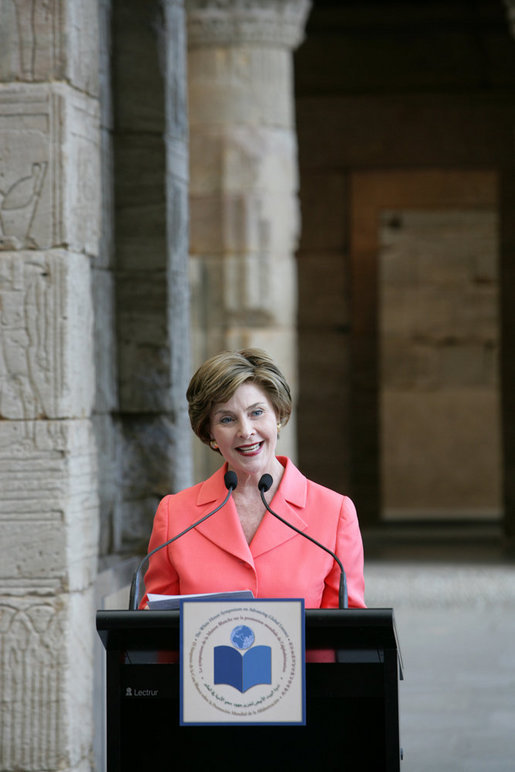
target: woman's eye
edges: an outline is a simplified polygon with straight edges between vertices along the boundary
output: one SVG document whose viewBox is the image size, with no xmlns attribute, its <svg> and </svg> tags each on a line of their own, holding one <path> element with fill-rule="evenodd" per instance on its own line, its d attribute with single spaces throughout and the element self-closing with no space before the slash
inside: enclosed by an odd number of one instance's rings
<svg viewBox="0 0 515 772">
<path fill-rule="evenodd" d="M 263 410 L 261 409 L 257 409 L 251 412 L 254 417 L 258 417 L 262 415 L 263 414 Z"/>
<path fill-rule="evenodd" d="M 225 424 L 223 423 L 228 423 L 232 421 L 232 418 L 229 416 L 225 416 L 221 418 L 220 423 Z"/>
</svg>

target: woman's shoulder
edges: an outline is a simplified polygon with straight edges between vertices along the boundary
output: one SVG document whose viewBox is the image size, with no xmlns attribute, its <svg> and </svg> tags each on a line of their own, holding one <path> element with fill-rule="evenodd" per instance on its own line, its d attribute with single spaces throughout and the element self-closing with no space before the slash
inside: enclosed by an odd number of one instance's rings
<svg viewBox="0 0 515 772">
<path fill-rule="evenodd" d="M 305 499 L 307 505 L 319 502 L 340 507 L 349 501 L 352 507 L 349 497 L 305 476 L 293 463 L 290 459 L 284 457 L 285 465 L 285 481 L 290 492 L 294 491 Z"/>
<path fill-rule="evenodd" d="M 306 478 L 308 491 L 308 496 L 340 507 L 345 504 L 345 502 L 350 500 L 346 495 L 319 483 L 310 479 Z"/>
<path fill-rule="evenodd" d="M 169 506 L 186 502 L 197 501 L 203 482 L 187 487 L 175 492 L 169 493 L 163 496 L 160 503 L 162 505 Z"/>
<path fill-rule="evenodd" d="M 306 508 L 317 513 L 323 512 L 327 515 L 337 518 L 341 521 L 347 523 L 351 523 L 355 521 L 357 517 L 356 508 L 351 498 L 347 495 L 308 479 L 307 486 Z"/>
<path fill-rule="evenodd" d="M 222 467 L 210 477 L 205 480 L 184 488 L 176 492 L 166 494 L 161 501 L 169 504 L 186 502 L 194 502 L 200 504 L 204 503 L 204 499 L 208 502 L 213 496 L 217 497 L 221 485 L 225 491 L 223 477 L 225 469 Z"/>
</svg>

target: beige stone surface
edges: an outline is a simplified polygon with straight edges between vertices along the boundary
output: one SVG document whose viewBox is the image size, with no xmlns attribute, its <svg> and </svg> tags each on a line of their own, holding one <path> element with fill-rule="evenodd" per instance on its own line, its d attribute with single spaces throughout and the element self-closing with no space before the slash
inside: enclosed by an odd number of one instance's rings
<svg viewBox="0 0 515 772">
<path fill-rule="evenodd" d="M 63 591 L 82 590 L 92 582 L 95 574 L 97 529 L 96 512 L 97 501 L 95 485 L 96 473 L 96 457 L 89 420 L 27 421 L 11 421 L 0 422 L 0 487 L 4 493 L 0 502 L 0 515 L 5 541 L 5 559 L 1 567 L 2 586 L 21 586 L 37 581 Z"/>
<path fill-rule="evenodd" d="M 100 226 L 100 184 L 98 106 L 95 100 L 72 89 L 68 85 L 54 83 L 50 85 L 0 85 L 0 118 L 2 153 L 0 164 L 1 179 L 0 200 L 0 249 L 45 249 L 62 246 L 93 255 L 97 255 Z"/>
<path fill-rule="evenodd" d="M 60 250 L 43 252 L 0 252 L 0 283 L 2 334 L 0 341 L 0 414 L 3 418 L 20 419 L 85 417 L 91 412 L 94 393 L 94 380 L 92 338 L 93 313 L 90 288 L 89 257 Z"/>
<path fill-rule="evenodd" d="M 501 509 L 501 450 L 499 438 L 499 409 L 496 394 L 483 389 L 471 390 L 447 389 L 433 392 L 419 393 L 400 391 L 384 393 L 382 403 L 383 439 L 382 455 L 385 513 L 390 516 L 477 516 L 498 517 Z"/>
<path fill-rule="evenodd" d="M 381 218 L 380 283 L 381 372 L 382 384 L 381 417 L 381 451 L 384 505 L 387 516 L 419 515 L 424 516 L 499 516 L 502 509 L 501 478 L 500 406 L 497 392 L 499 339 L 499 294 L 497 270 L 497 215 L 492 209 L 427 210 L 405 209 L 383 212 Z"/>
<path fill-rule="evenodd" d="M 259 48 L 240 45 L 240 47 L 190 49 L 188 63 L 189 84 L 188 97 L 190 109 L 190 125 L 193 130 L 197 124 L 212 123 L 216 126 L 235 126 L 242 124 L 253 126 L 265 125 L 294 128 L 293 106 L 290 99 L 284 99 L 284 89 L 290 89 L 292 83 L 291 54 L 285 50 L 277 50 L 267 47 Z"/>
<path fill-rule="evenodd" d="M 3 3 L 0 30 L 0 46 L 2 53 L 0 60 L 0 81 L 40 81 L 67 80 L 84 92 L 97 96 L 99 87 L 98 58 L 98 9 L 96 0 L 54 0 L 53 4 L 23 0 L 21 2 Z"/>
<path fill-rule="evenodd" d="M 96 460 L 89 421 L 10 421 L 0 422 L 0 484 L 3 494 L 0 504 L 0 520 L 3 536 L 4 558 L 0 571 L 0 642 L 2 677 L 0 681 L 1 730 L 0 765 L 2 769 L 40 770 L 46 768 L 79 768 L 87 759 L 91 742 L 91 666 L 93 631 L 92 587 L 96 572 L 97 540 Z"/>
<path fill-rule="evenodd" d="M 90 622 L 93 614 L 92 595 L 90 591 L 56 596 L 41 597 L 36 588 L 26 590 L 15 597 L 0 596 L 0 649 L 2 653 L 2 678 L 0 682 L 1 717 L 0 726 L 0 763 L 2 770 L 21 769 L 37 772 L 42 769 L 90 769 L 89 757 L 91 742 L 91 658 L 93 630 Z"/>
<path fill-rule="evenodd" d="M 249 46 L 294 48 L 303 41 L 304 24 L 311 5 L 310 0 L 257 0 L 217 0 L 213 2 L 202 0 L 184 0 L 188 16 L 188 30 L 190 47 L 203 47 L 211 45 L 234 46 L 242 43 Z"/>
<path fill-rule="evenodd" d="M 100 246 L 102 188 L 109 190 L 101 174 L 99 118 L 98 5 L 96 0 L 2 3 L 0 10 L 0 487 L 0 519 L 5 557 L 0 568 L 0 764 L 1 770 L 90 769 L 92 713 L 93 585 L 96 575 L 98 543 L 97 457 L 90 419 L 95 395 L 91 262 L 97 258 Z M 104 408 L 112 396 L 112 382 L 107 374 L 99 383 Z M 102 247 L 108 263 L 110 236 L 106 229 Z M 94 297 L 105 296 L 110 289 L 104 285 Z"/>
<path fill-rule="evenodd" d="M 244 2 L 203 3 L 187 1 L 189 46 L 188 58 L 190 127 L 190 173 L 192 325 L 193 367 L 219 350 L 256 346 L 266 349 L 286 372 L 296 396 L 297 383 L 295 330 L 297 286 L 295 254 L 299 233 L 297 150 L 294 121 L 292 51 L 301 40 L 309 2 Z M 196 446 L 196 478 L 201 476 L 217 462 L 203 448 Z M 295 416 L 281 439 L 281 451 L 296 457 Z"/>
</svg>

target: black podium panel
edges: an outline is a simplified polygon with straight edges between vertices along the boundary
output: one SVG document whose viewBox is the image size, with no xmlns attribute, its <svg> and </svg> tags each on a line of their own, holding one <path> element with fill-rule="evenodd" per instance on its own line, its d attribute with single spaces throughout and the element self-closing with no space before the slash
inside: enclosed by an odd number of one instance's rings
<svg viewBox="0 0 515 772">
<path fill-rule="evenodd" d="M 177 658 L 179 635 L 178 612 L 97 612 L 97 628 L 107 650 L 107 712 L 108 772 L 151 769 L 155 772 L 162 770 L 203 770 L 217 761 L 250 770 L 307 768 L 366 770 L 400 770 L 398 715 L 398 684 L 400 660 L 391 610 L 306 610 L 306 647 L 308 655 L 316 658 L 316 649 L 333 650 L 334 662 L 306 662 L 307 726 L 179 726 L 179 664 L 168 662 Z"/>
<path fill-rule="evenodd" d="M 308 664 L 306 675 L 308 699 L 307 725 L 303 727 L 273 726 L 244 727 L 213 726 L 199 727 L 179 726 L 179 701 L 174 697 L 160 699 L 126 698 L 122 700 L 121 717 L 123 736 L 121 747 L 121 770 L 146 769 L 151 758 L 153 770 L 176 770 L 211 769 L 214 760 L 225 754 L 245 770 L 317 768 L 328 770 L 343 768 L 350 763 L 353 770 L 380 770 L 385 768 L 386 742 L 383 702 L 381 698 L 383 676 L 381 667 L 369 665 L 358 668 L 354 665 Z M 162 665 L 159 683 L 165 680 L 178 695 L 178 666 Z M 146 684 L 152 681 L 152 675 L 142 671 L 138 676 L 127 674 L 132 682 Z M 317 693 L 320 680 L 327 682 L 326 687 Z M 362 681 L 365 688 L 354 688 L 357 680 Z M 313 672 L 322 669 L 324 674 Z M 339 694 L 333 694 L 336 686 Z"/>
</svg>

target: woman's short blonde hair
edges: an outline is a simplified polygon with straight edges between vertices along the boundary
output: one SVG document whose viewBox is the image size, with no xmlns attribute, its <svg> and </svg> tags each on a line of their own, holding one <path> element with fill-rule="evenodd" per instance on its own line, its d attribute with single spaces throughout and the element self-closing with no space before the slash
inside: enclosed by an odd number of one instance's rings
<svg viewBox="0 0 515 772">
<path fill-rule="evenodd" d="M 227 351 L 219 353 L 202 364 L 192 377 L 186 393 L 190 420 L 193 431 L 204 443 L 209 444 L 211 438 L 210 431 L 211 414 L 215 404 L 227 402 L 232 397 L 239 386 L 246 382 L 251 382 L 263 390 L 273 407 L 279 422 L 283 427 L 288 422 L 292 409 L 292 400 L 289 386 L 284 376 L 272 359 L 263 350 L 253 348 L 233 352 Z"/>
</svg>

